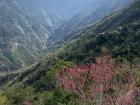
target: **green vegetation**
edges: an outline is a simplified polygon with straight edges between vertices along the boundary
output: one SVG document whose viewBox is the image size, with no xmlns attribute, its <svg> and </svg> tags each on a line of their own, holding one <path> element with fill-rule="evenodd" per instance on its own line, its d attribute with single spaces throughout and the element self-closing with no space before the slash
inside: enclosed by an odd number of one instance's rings
<svg viewBox="0 0 140 105">
<path fill-rule="evenodd" d="M 0 96 L 0 105 L 7 105 L 8 104 L 8 100 L 6 96 Z"/>
<path fill-rule="evenodd" d="M 136 85 L 139 86 L 140 86 L 140 70 L 138 68 L 138 70 L 135 75 L 136 75 Z"/>
<path fill-rule="evenodd" d="M 73 65 L 74 65 L 74 63 L 62 60 L 56 61 L 51 60 L 51 63 L 53 64 L 45 63 L 48 64 L 46 68 L 42 70 L 41 71 L 42 65 L 38 65 L 33 68 L 22 73 L 21 74 L 16 80 L 13 80 L 13 83 L 3 91 L 1 93 L 3 97 L 1 98 L 5 98 L 6 98 L 9 103 L 8 105 L 13 105 L 22 104 L 25 102 L 29 102 L 34 104 L 32 105 L 64 105 L 70 103 L 71 99 L 73 99 L 73 97 L 71 93 L 64 94 L 64 91 L 60 90 L 62 89 L 57 88 L 55 75 L 56 75 L 57 70 L 61 70 L 62 68 L 67 66 L 70 67 Z M 5 100 L 3 99 L 2 103 Z M 50 61 L 49 59 L 48 63 Z M 6 105 L 5 103 L 4 105 Z"/>
<path fill-rule="evenodd" d="M 113 13 L 102 20 L 98 22 L 94 25 L 90 27 L 87 27 L 87 29 L 83 29 L 83 31 L 75 34 L 78 34 L 72 39 L 66 40 L 66 42 L 58 42 L 54 48 L 58 48 L 56 52 L 58 53 L 56 55 L 63 59 L 67 60 L 71 60 L 80 63 L 94 62 L 96 56 L 103 55 L 101 54 L 107 53 L 111 54 L 113 57 L 123 62 L 124 61 L 128 60 L 132 63 L 139 63 L 140 51 L 139 42 L 140 44 L 140 35 L 139 37 L 140 31 L 139 33 L 140 27 L 140 1 L 138 0 L 135 3 L 129 7 L 117 12 Z M 51 52 L 54 52 L 53 48 Z"/>
<path fill-rule="evenodd" d="M 48 57 L 37 64 L 32 66 L 28 68 L 24 71 L 16 74 L 14 79 L 8 80 L 9 81 L 5 86 L 4 84 L 3 88 L 0 93 L 0 105 L 90 105 L 89 103 L 87 104 L 76 94 L 71 91 L 64 90 L 64 88 L 59 86 L 58 81 L 56 77 L 61 70 L 66 67 L 75 67 L 75 64 L 79 66 L 88 64 L 87 68 L 90 63 L 94 63 L 96 58 L 96 57 L 107 54 L 111 55 L 116 62 L 115 69 L 116 71 L 113 76 L 111 88 L 104 92 L 104 93 L 118 96 L 118 93 L 122 93 L 122 96 L 115 98 L 115 100 L 120 100 L 120 102 L 127 102 L 128 99 L 130 99 L 129 94 L 133 95 L 131 98 L 135 103 L 134 105 L 139 105 L 140 103 L 137 98 L 133 99 L 135 97 L 140 94 L 139 92 L 140 80 L 139 64 L 140 62 L 140 45 L 139 47 L 140 39 L 140 1 L 136 1 L 133 5 L 126 9 L 120 12 L 118 12 L 107 17 L 95 25 L 89 28 L 84 31 L 78 36 L 72 39 L 68 44 L 62 43 L 57 46 L 61 46 L 57 51 L 47 56 Z M 99 96 L 103 96 L 102 95 L 97 95 L 97 100 Z M 128 15 L 129 19 L 125 19 Z M 4 79 L 5 82 L 8 79 Z M 138 94 L 132 94 L 136 92 Z M 122 105 L 119 102 L 118 105 Z M 103 68 L 107 67 L 105 65 Z M 127 103 L 123 105 L 128 105 Z M 71 78 L 71 76 L 68 77 Z M 98 87 L 98 82 L 97 85 Z M 97 104 L 92 104 L 95 105 Z M 112 104 L 107 104 L 110 105 Z"/>
</svg>

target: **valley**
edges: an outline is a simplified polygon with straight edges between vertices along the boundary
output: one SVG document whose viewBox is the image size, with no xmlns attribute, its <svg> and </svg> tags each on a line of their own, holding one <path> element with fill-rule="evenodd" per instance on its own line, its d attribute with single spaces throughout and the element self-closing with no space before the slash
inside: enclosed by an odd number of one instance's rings
<svg viewBox="0 0 140 105">
<path fill-rule="evenodd" d="M 0 105 L 140 105 L 140 49 L 139 45 L 140 41 L 140 0 L 101 0 L 97 1 L 91 0 L 84 1 L 84 0 L 71 1 L 67 0 L 60 0 L 59 2 L 56 0 L 1 0 L 0 5 L 0 83 Z"/>
<path fill-rule="evenodd" d="M 52 13 L 47 9 L 51 9 L 54 5 L 59 6 L 60 2 L 55 4 L 53 0 L 52 2 L 48 2 L 50 7 L 50 8 L 47 7 L 43 5 L 43 2 L 47 4 L 47 1 L 43 1 L 39 2 L 36 0 L 34 1 L 30 0 L 29 2 L 25 0 L 24 1 L 20 0 L 16 0 L 12 1 L 8 0 L 2 0 L 0 8 L 1 8 L 1 14 L 0 23 L 2 24 L 0 28 L 1 32 L 0 39 L 1 41 L 0 46 L 1 44 L 0 53 L 0 61 L 3 62 L 0 66 L 1 70 L 4 71 L 9 71 L 18 69 L 22 67 L 25 67 L 31 64 L 32 64 L 38 60 L 38 55 L 43 54 L 42 52 L 44 51 L 48 51 L 48 48 L 53 48 L 53 43 L 57 43 L 59 40 L 63 41 L 63 39 L 71 39 L 68 37 L 74 37 L 75 33 L 81 28 L 80 24 L 84 24 L 83 25 L 82 27 L 86 27 L 86 24 L 89 25 L 90 21 L 89 23 L 78 23 L 78 21 L 77 22 L 75 27 L 75 24 L 74 24 L 76 20 L 82 20 L 84 22 L 91 19 L 85 19 L 88 17 L 93 17 L 89 15 L 96 14 L 94 11 L 100 11 L 98 12 L 103 15 L 96 17 L 94 17 L 98 19 L 95 19 L 91 20 L 92 24 L 106 15 L 116 10 L 121 7 L 120 1 L 113 4 L 112 5 L 108 4 L 111 7 L 103 7 L 106 6 L 106 2 L 105 2 L 97 7 L 92 8 L 92 6 L 93 5 L 87 3 L 91 1 L 90 0 L 85 4 L 82 1 L 81 5 L 77 5 L 79 9 L 72 14 L 71 12 L 67 13 L 67 17 L 63 17 L 64 15 L 65 6 L 60 8 L 59 12 L 60 10 L 62 16 L 58 16 L 58 14 L 56 10 L 52 11 L 54 13 Z M 126 5 L 130 3 L 131 2 L 126 0 L 123 4 Z M 108 12 L 104 14 L 100 13 L 104 11 L 104 9 Z M 80 15 L 79 14 L 84 12 L 86 14 L 82 16 Z M 68 27 L 72 27 L 76 30 L 66 28 Z M 86 11 L 90 11 L 92 13 L 86 13 Z M 80 17 L 76 19 L 77 15 L 81 16 Z M 98 5 L 101 1 L 95 3 Z M 68 11 L 72 10 L 71 9 L 71 8 L 67 10 Z M 66 25 L 68 25 L 64 28 L 62 28 Z M 68 2 L 66 5 L 70 4 Z M 61 32 L 61 29 L 65 29 L 63 30 Z M 68 33 L 72 33 L 73 34 L 68 34 Z M 79 2 L 81 1 L 77 1 L 77 3 Z M 112 8 L 114 9 L 109 9 Z"/>
</svg>

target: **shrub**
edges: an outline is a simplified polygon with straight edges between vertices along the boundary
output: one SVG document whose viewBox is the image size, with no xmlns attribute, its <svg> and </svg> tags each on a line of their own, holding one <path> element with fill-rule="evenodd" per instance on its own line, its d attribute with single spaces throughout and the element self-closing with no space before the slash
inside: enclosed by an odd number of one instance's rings
<svg viewBox="0 0 140 105">
<path fill-rule="evenodd" d="M 0 95 L 0 105 L 8 105 L 8 98 L 5 96 Z"/>
<path fill-rule="evenodd" d="M 136 85 L 139 86 L 140 86 L 140 73 L 139 69 L 136 73 Z"/>
</svg>

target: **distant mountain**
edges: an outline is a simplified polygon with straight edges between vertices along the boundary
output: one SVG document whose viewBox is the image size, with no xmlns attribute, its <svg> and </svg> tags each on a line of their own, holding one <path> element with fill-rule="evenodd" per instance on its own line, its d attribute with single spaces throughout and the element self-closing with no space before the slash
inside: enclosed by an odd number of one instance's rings
<svg viewBox="0 0 140 105">
<path fill-rule="evenodd" d="M 3 70 L 10 70 L 17 69 L 26 65 L 26 64 L 30 64 L 34 62 L 36 58 L 36 55 L 41 51 L 39 50 L 43 49 L 47 47 L 47 40 L 50 34 L 54 29 L 56 27 L 52 26 L 56 23 L 55 22 L 54 20 L 50 18 L 49 14 L 43 9 L 39 6 L 38 2 L 29 0 L 0 0 L 0 63 L 0 69 Z"/>
<path fill-rule="evenodd" d="M 99 0 L 98 2 L 96 1 L 97 2 L 94 1 L 87 5 L 88 8 L 85 8 L 82 10 L 77 14 L 63 24 L 57 29 L 56 29 L 50 37 L 49 39 L 53 41 L 51 42 L 57 42 L 59 41 L 68 39 L 74 36 L 75 33 L 78 32 L 84 28 L 88 26 L 90 26 L 94 24 L 98 21 L 102 19 L 104 17 L 108 15 L 113 12 L 125 7 L 132 3 L 132 0 Z"/>
<path fill-rule="evenodd" d="M 0 69 L 4 71 L 14 70 L 27 65 L 31 64 L 37 60 L 37 55 L 42 53 L 42 50 L 46 50 L 46 47 L 47 49 L 49 43 L 48 38 L 59 26 L 72 17 L 84 8 L 85 8 L 89 7 L 87 5 L 91 3 L 92 0 L 86 0 L 88 1 L 82 0 L 59 0 L 59 3 L 58 0 L 0 0 L 0 52 Z"/>
<path fill-rule="evenodd" d="M 41 6 L 47 10 L 48 10 L 49 13 L 56 17 L 61 19 L 65 21 L 68 20 L 80 11 L 84 9 L 89 8 L 88 5 L 92 4 L 90 3 L 94 1 L 94 5 L 98 5 L 98 1 L 99 2 L 102 0 L 95 1 L 97 0 L 58 0 L 60 1 L 56 0 L 41 0 L 39 1 L 41 4 Z"/>
</svg>

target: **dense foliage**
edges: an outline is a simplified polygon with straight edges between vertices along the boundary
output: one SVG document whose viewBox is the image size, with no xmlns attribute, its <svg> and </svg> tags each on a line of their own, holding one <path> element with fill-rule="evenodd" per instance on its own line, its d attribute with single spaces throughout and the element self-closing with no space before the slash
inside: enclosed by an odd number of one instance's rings
<svg viewBox="0 0 140 105">
<path fill-rule="evenodd" d="M 131 93 L 123 93 L 123 91 L 126 91 L 125 86 L 133 86 L 136 81 L 137 81 L 134 76 L 133 73 L 126 73 L 122 76 L 124 76 L 121 81 L 124 79 L 126 79 L 126 80 L 123 84 L 116 80 L 120 78 L 117 77 L 118 68 L 115 67 L 115 64 L 112 59 L 108 56 L 104 56 L 97 59 L 95 64 L 91 64 L 87 66 L 81 66 L 70 68 L 65 68 L 61 71 L 59 72 L 58 76 L 58 80 L 60 87 L 61 87 L 66 91 L 70 91 L 72 92 L 80 98 L 82 99 L 82 101 L 90 105 L 99 105 L 97 104 L 104 105 L 129 105 L 139 103 L 139 100 L 134 99 L 135 95 L 138 94 L 139 96 L 139 88 L 135 88 L 134 90 L 130 88 L 127 88 Z M 125 70 L 124 66 L 124 64 L 122 69 Z M 134 91 L 137 93 L 133 93 Z M 122 96 L 119 94 L 123 94 Z"/>
<path fill-rule="evenodd" d="M 3 88 L 0 93 L 0 105 L 90 105 L 94 105 L 98 104 L 103 105 L 140 105 L 140 64 L 140 49 L 139 45 L 140 41 L 140 37 L 139 8 L 139 4 L 140 4 L 139 0 L 129 8 L 125 9 L 128 11 L 126 15 L 129 14 L 129 19 L 122 19 L 124 12 L 120 13 L 120 11 L 118 16 L 113 14 L 110 16 L 105 18 L 104 20 L 84 31 L 78 36 L 72 39 L 70 42 L 59 49 L 54 53 L 48 54 L 48 57 L 40 62 L 32 66 L 27 68 L 22 72 L 15 74 L 11 74 L 2 76 L 1 78 L 4 82 Z M 120 17 L 118 23 L 122 23 L 118 25 L 112 21 L 107 21 L 108 19 L 113 20 L 116 18 Z M 8 79 L 9 82 L 5 85 L 6 81 L 9 76 L 12 80 Z M 109 30 L 102 30 L 107 26 Z M 96 30 L 99 26 L 101 30 Z M 112 55 L 112 57 L 108 56 L 103 55 Z M 133 15 L 131 12 L 133 9 Z M 134 18 L 135 15 L 138 18 Z M 16 77 L 13 79 L 14 75 Z"/>
<path fill-rule="evenodd" d="M 123 103 L 123 105 L 130 105 L 126 103 L 137 103 L 133 105 L 137 105 L 138 102 L 139 104 L 139 99 L 134 97 L 140 94 L 139 87 L 140 82 L 139 81 L 139 66 L 133 66 L 133 67 L 129 73 L 129 64 L 115 64 L 114 60 L 111 57 L 107 56 L 102 56 L 98 58 L 97 58 L 95 63 L 87 65 L 77 65 L 77 66 L 72 62 L 65 61 L 59 60 L 51 60 L 51 64 L 47 63 L 45 70 L 40 68 L 44 66 L 42 65 L 38 65 L 24 72 L 15 80 L 13 80 L 12 84 L 9 84 L 7 88 L 0 92 L 0 99 L 2 100 L 0 104 L 5 105 L 61 105 L 87 105 L 94 104 L 92 105 L 98 104 L 102 104 L 109 105 L 115 103 L 115 105 L 122 105 L 119 103 Z"/>
</svg>

